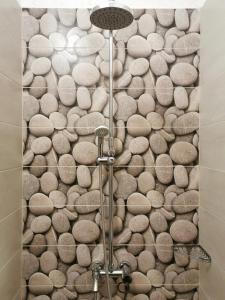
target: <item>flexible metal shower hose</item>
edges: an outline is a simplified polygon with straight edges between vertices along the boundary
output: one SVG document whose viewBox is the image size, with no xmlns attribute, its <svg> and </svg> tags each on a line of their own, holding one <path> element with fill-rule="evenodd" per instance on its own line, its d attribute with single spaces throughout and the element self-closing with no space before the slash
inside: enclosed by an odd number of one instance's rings
<svg viewBox="0 0 225 300">
<path fill-rule="evenodd" d="M 107 285 L 108 299 L 111 300 L 112 300 L 111 293 L 110 282 L 108 270 L 107 254 L 106 247 L 106 239 L 105 218 L 104 200 L 103 189 L 102 173 L 103 166 L 101 163 L 99 166 L 99 179 L 100 197 L 100 203 L 102 210 L 101 214 L 102 226 L 103 244 L 104 256 L 104 260 L 106 272 L 106 279 Z M 98 297 L 97 295 L 96 297 Z M 97 300 L 96 298 L 95 300 Z"/>
</svg>

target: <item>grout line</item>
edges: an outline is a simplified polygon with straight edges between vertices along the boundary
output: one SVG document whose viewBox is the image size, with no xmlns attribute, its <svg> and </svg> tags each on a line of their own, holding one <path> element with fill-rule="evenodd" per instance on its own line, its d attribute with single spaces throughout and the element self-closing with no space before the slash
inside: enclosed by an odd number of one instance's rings
<svg viewBox="0 0 225 300">
<path fill-rule="evenodd" d="M 19 210 L 20 212 L 22 207 L 21 207 L 19 208 L 18 208 L 6 216 L 4 218 L 0 219 L 0 226 L 1 224 L 2 223 L 6 221 L 6 219 L 7 219 L 11 217 L 13 215 L 19 212 Z"/>
<path fill-rule="evenodd" d="M 215 126 L 216 125 L 221 125 L 219 124 L 224 125 L 225 121 L 225 120 L 215 121 L 211 121 L 211 122 L 207 124 L 202 124 L 201 122 L 201 118 L 200 121 L 200 129 L 204 129 Z"/>
<path fill-rule="evenodd" d="M 4 73 L 2 73 L 1 69 L 0 72 L 0 76 L 4 77 L 5 79 L 11 82 L 17 86 L 21 88 L 21 85 L 22 79 L 23 73 L 21 77 L 21 82 L 18 82 L 13 79 L 9 77 Z M 22 68 L 21 71 L 22 73 Z"/>
<path fill-rule="evenodd" d="M 65 129 L 96 129 L 96 127 L 88 126 L 83 127 L 73 126 L 65 126 L 65 127 L 61 129 L 53 128 L 56 130 L 61 131 Z M 155 130 L 166 129 L 195 129 L 195 131 L 199 130 L 199 126 L 197 129 L 196 126 L 190 127 L 182 127 L 172 126 L 170 127 L 162 127 Z M 136 129 L 141 129 L 150 128 L 148 127 L 143 127 L 131 126 L 117 127 L 115 126 L 112 128 L 117 129 L 125 129 L 129 128 Z M 50 128 L 52 127 L 46 126 L 32 126 L 32 128 Z M 23 126 L 20 128 L 25 128 L 30 129 L 30 126 Z M 143 137 L 143 135 L 139 135 L 141 136 L 136 136 L 139 137 Z M 87 115 L 84 116 L 88 116 L 88 113 Z M 147 118 L 146 120 L 148 121 Z M 150 120 L 149 122 L 151 123 Z M 106 137 L 105 139 L 107 139 Z M 94 132 L 93 133 L 94 135 Z"/>
<path fill-rule="evenodd" d="M 169 250 L 164 250 L 160 249 L 161 252 L 166 252 L 164 253 L 171 252 L 171 250 L 175 251 L 172 247 L 177 245 L 175 244 L 171 245 L 161 244 L 135 244 L 130 244 L 126 243 L 128 244 L 114 244 L 114 247 L 129 246 L 150 246 L 155 247 L 157 246 L 167 248 L 171 249 Z M 39 247 L 63 247 L 76 248 L 82 244 L 76 245 L 70 244 L 72 245 L 63 245 L 51 244 L 31 245 L 25 244 L 23 245 L 24 249 L 34 247 L 32 248 Z M 87 246 L 91 247 L 102 246 L 103 248 L 103 244 L 86 244 Z M 185 248 L 186 247 L 195 246 L 199 244 L 197 243 L 195 244 L 187 244 L 181 245 Z M 179 243 L 178 244 L 179 246 Z"/>
<path fill-rule="evenodd" d="M 6 265 L 10 265 L 9 264 L 21 251 L 20 247 L 19 250 L 16 251 L 14 255 L 10 257 L 8 261 L 1 267 L 3 268 L 0 268 L 0 272 L 1 272 L 8 266 Z"/>
<path fill-rule="evenodd" d="M 160 15 L 163 15 L 170 16 L 175 13 L 176 10 L 183 10 L 183 9 L 187 10 L 191 10 L 191 13 L 195 11 L 195 10 L 199 12 L 201 7 L 193 7 L 187 8 L 189 7 L 181 8 L 182 7 L 174 8 L 154 8 L 156 7 L 150 8 L 143 8 L 139 7 L 137 8 L 133 8 L 131 9 L 140 10 L 153 10 L 154 12 L 155 17 L 157 18 L 156 10 L 157 11 L 159 11 Z M 59 10 L 63 10 L 63 14 L 67 15 L 74 15 L 74 12 L 65 12 L 65 10 L 77 11 L 79 9 L 88 9 L 90 13 L 90 10 L 91 12 L 93 8 L 87 7 L 61 7 L 57 8 L 53 7 L 46 7 L 49 8 L 53 8 Z M 25 11 L 31 8 L 29 7 L 22 7 L 22 10 Z M 180 13 L 185 15 L 186 17 L 186 12 L 181 11 Z M 166 12 L 164 11 L 167 10 L 169 10 L 173 13 Z M 38 7 L 34 7 L 35 9 L 40 8 Z M 24 15 L 24 17 L 27 17 L 27 15 Z M 138 18 L 134 20 L 138 20 L 140 18 Z M 41 8 L 43 8 L 42 6 Z"/>
<path fill-rule="evenodd" d="M 225 170 L 218 169 L 214 169 L 203 165 L 201 164 L 199 164 L 200 169 L 206 169 L 207 170 L 216 172 L 221 173 L 225 173 Z"/>
<path fill-rule="evenodd" d="M 176 10 L 182 10 L 184 9 L 189 11 L 189 13 L 191 13 L 195 11 L 200 11 L 200 10 L 202 6 L 188 6 L 183 7 L 183 5 L 177 7 L 171 7 L 171 4 L 169 7 L 165 6 L 155 7 L 149 7 L 135 6 L 131 8 L 131 9 L 143 11 L 148 10 L 153 10 L 156 14 L 156 11 L 158 11 L 163 15 L 170 15 L 171 17 L 171 12 L 174 12 L 174 14 Z M 60 6 L 62 3 L 65 4 L 64 1 L 60 0 L 58 0 L 56 4 L 58 5 L 57 9 L 63 10 L 66 9 L 70 10 L 74 9 L 78 10 L 78 9 L 82 10 L 86 9 L 90 11 L 93 9 L 93 5 L 92 7 L 85 5 L 81 5 L 77 7 L 71 6 L 73 7 L 64 6 Z M 41 8 L 44 6 L 34 5 L 32 8 L 36 9 Z M 55 9 L 55 6 L 48 5 L 50 6 L 44 7 L 46 9 L 50 8 L 51 9 Z M 26 10 L 30 8 L 30 7 L 25 6 L 21 6 L 22 10 Z M 38 0 L 37 1 L 33 1 L 34 3 L 35 4 L 42 2 Z M 31 1 L 27 0 L 29 1 L 24 0 L 25 3 L 29 3 Z M 186 4 L 186 1 L 179 1 L 179 2 L 184 3 Z M 78 2 L 80 5 L 79 1 Z"/>
<path fill-rule="evenodd" d="M 18 166 L 18 167 L 9 168 L 9 169 L 0 170 L 0 174 L 6 172 L 15 171 L 13 170 L 18 170 L 22 169 L 23 167 L 22 166 Z M 21 171 L 22 171 L 23 170 L 21 170 Z"/>
<path fill-rule="evenodd" d="M 225 224 L 225 219 L 220 218 L 219 216 L 213 213 L 209 210 L 205 208 L 203 207 L 205 206 L 200 206 L 199 209 L 200 207 L 199 213 L 200 219 L 201 217 L 201 211 L 203 211 L 203 212 L 208 214 L 212 216 L 213 217 L 214 217 L 219 221 Z M 204 201 L 203 203 L 204 199 L 203 201 L 202 199 L 201 204 L 204 205 Z"/>
<path fill-rule="evenodd" d="M 74 285 L 68 285 L 66 284 L 62 287 L 66 288 L 67 287 L 73 287 L 74 289 L 75 285 L 77 287 L 87 286 L 91 286 L 94 285 L 90 282 L 91 283 L 87 283 L 76 285 L 78 284 Z M 193 284 L 189 284 L 185 283 L 186 284 L 180 283 L 182 284 L 173 284 L 173 286 L 193 286 Z M 149 286 L 149 283 L 139 284 L 135 283 L 135 286 Z M 163 287 L 167 287 L 167 286 L 171 287 L 171 284 L 164 284 L 164 283 L 159 286 Z M 35 287 L 44 287 L 51 286 L 46 284 L 47 285 L 35 285 Z M 196 285 L 195 289 L 197 289 L 200 284 L 200 277 L 197 284 L 194 285 Z M 117 284 L 114 280 L 114 283 L 111 283 L 112 286 L 118 286 L 118 282 Z M 23 285 L 21 286 L 22 288 L 31 286 L 28 283 L 27 285 Z M 198 271 L 200 270 L 196 269 L 194 269 Z M 106 297 L 105 299 L 107 299 Z"/>
<path fill-rule="evenodd" d="M 174 86 L 170 88 L 166 88 L 162 89 L 163 88 L 157 89 L 156 87 L 150 88 L 141 88 L 141 89 L 145 90 L 156 91 L 154 90 L 161 91 L 170 91 L 175 89 L 179 86 Z M 114 87 L 113 90 L 140 90 L 140 88 L 130 88 L 125 87 L 117 88 Z M 96 91 L 96 89 L 101 88 L 105 89 L 103 90 L 107 90 L 109 89 L 108 87 L 98 86 L 96 87 L 87 87 L 88 90 L 92 90 Z M 33 87 L 30 85 L 28 86 L 22 86 L 23 89 L 43 89 L 43 86 L 37 87 L 38 86 Z M 67 91 L 68 90 L 75 91 L 78 89 L 76 88 L 58 88 L 57 86 L 57 90 Z M 191 89 L 200 88 L 200 85 L 196 85 L 198 86 L 189 86 L 183 87 L 186 89 Z M 59 85 L 57 84 L 59 83 L 55 82 L 56 85 Z M 49 87 L 45 87 L 46 89 Z M 160 93 L 161 95 L 164 93 Z M 78 86 L 81 87 L 83 86 Z M 167 94 L 166 92 L 165 94 Z"/>
<path fill-rule="evenodd" d="M 21 125 L 13 124 L 8 122 L 2 121 L 0 121 L 0 125 L 6 125 L 10 127 L 12 127 L 21 128 L 22 130 L 22 117 L 21 120 Z"/>
<path fill-rule="evenodd" d="M 145 167 L 158 168 L 174 168 L 180 165 L 170 165 L 172 166 L 166 165 L 157 166 L 155 165 L 115 165 L 112 167 L 117 168 L 135 168 L 139 167 L 147 168 Z M 23 168 L 42 168 L 47 167 L 62 168 L 60 167 L 67 168 L 77 168 L 80 166 L 85 166 L 89 168 L 96 168 L 100 165 L 89 165 L 91 166 L 86 165 L 82 165 L 82 164 L 74 166 L 63 166 L 56 164 L 58 165 L 46 165 L 40 166 L 24 165 Z M 199 165 L 182 165 L 186 168 L 190 168 L 199 167 Z M 20 168 L 19 166 L 18 169 Z"/>
<path fill-rule="evenodd" d="M 72 50 L 81 49 L 92 49 L 98 51 L 104 50 L 108 50 L 111 48 L 107 47 L 103 47 L 99 49 L 99 47 L 92 47 L 86 46 L 88 47 L 74 46 L 75 47 L 70 46 L 66 46 L 62 44 L 63 45 L 56 46 L 53 44 L 52 43 L 50 47 L 31 47 L 33 46 L 21 47 L 24 49 L 52 49 L 52 48 L 57 51 L 59 48 L 59 50 L 74 49 Z M 152 51 L 159 52 L 157 51 L 168 50 L 195 50 L 195 52 L 205 48 L 195 47 L 190 47 L 186 46 L 188 47 L 165 47 L 157 49 L 152 49 Z M 118 50 L 122 49 L 123 50 L 127 50 L 130 48 L 126 47 L 118 47 L 114 46 L 113 49 Z M 74 55 L 78 56 L 79 58 L 79 54 L 77 55 L 77 53 L 73 53 L 70 55 Z M 83 38 L 81 37 L 76 41 L 78 42 Z M 151 42 L 148 41 L 146 37 L 145 40 L 149 42 L 149 43 L 151 47 Z M 22 38 L 21 42 L 25 41 Z M 186 35 L 184 35 L 180 37 L 184 37 Z M 168 52 L 168 55 L 172 55 L 174 54 L 169 54 Z M 67 39 L 69 39 L 70 38 L 64 37 Z M 108 40 L 108 38 L 106 38 L 104 39 Z M 85 36 L 82 37 L 86 37 L 86 34 Z M 53 55 L 56 54 L 55 52 Z"/>
<path fill-rule="evenodd" d="M 180 204 L 175 205 L 171 204 L 172 205 L 165 204 L 167 205 L 162 205 L 159 209 L 173 206 L 171 207 L 194 207 L 193 210 L 193 211 L 198 209 L 201 208 L 200 203 L 197 205 L 190 205 Z M 68 208 L 68 207 L 72 208 L 81 207 L 96 207 L 96 205 L 86 204 L 78 204 L 80 205 L 72 204 L 71 205 L 65 204 L 63 207 L 59 208 L 55 207 L 53 203 L 54 209 L 58 209 L 61 210 L 64 208 Z M 22 208 L 48 208 L 51 206 L 49 205 L 27 205 L 23 206 L 22 204 Z M 134 205 L 129 205 L 129 207 L 146 207 L 146 205 L 132 204 Z M 126 208 L 128 206 L 126 205 L 119 205 L 115 204 L 115 207 L 122 207 Z M 105 207 L 106 207 L 110 206 L 107 204 L 102 205 Z M 77 213 L 77 211 L 69 211 L 72 213 Z M 96 208 L 96 210 L 100 210 L 102 208 L 100 207 L 98 208 Z M 175 212 L 172 210 L 167 212 L 172 213 Z M 48 214 L 51 215 L 52 213 Z M 29 202 L 29 200 L 26 201 Z M 149 204 L 151 204 L 150 201 Z M 77 198 L 78 199 L 80 196 Z M 51 199 L 50 196 L 49 198 Z M 146 198 L 148 198 L 147 196 Z M 99 202 L 98 204 L 100 204 Z M 37 216 L 39 216 L 38 214 Z M 106 219 L 107 221 L 107 218 Z"/>
<path fill-rule="evenodd" d="M 201 286 L 201 277 L 200 280 L 200 285 L 199 290 L 199 294 L 203 294 L 204 298 L 204 300 L 213 300 L 206 292 L 206 290 L 202 289 Z"/>
<path fill-rule="evenodd" d="M 18 297 L 20 296 L 21 290 L 21 283 L 20 286 L 17 292 L 13 298 L 11 299 L 14 300 L 18 300 L 19 298 Z M 21 276 L 21 278 L 22 278 L 22 277 Z"/>
</svg>

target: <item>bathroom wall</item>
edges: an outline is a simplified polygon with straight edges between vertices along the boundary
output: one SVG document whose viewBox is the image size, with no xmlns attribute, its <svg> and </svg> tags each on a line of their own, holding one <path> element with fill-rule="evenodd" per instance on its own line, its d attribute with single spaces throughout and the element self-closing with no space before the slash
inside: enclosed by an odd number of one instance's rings
<svg viewBox="0 0 225 300">
<path fill-rule="evenodd" d="M 200 221 L 200 242 L 212 257 L 212 262 L 210 266 L 204 265 L 201 266 L 201 287 L 202 299 L 223 299 L 225 296 L 225 289 L 224 285 L 225 277 L 225 271 L 224 242 L 225 226 L 224 215 L 225 211 L 224 200 L 224 173 L 225 169 L 224 148 L 224 129 L 225 110 L 224 99 L 224 82 L 225 78 L 224 65 L 224 58 L 225 44 L 218 34 L 218 29 L 221 33 L 225 27 L 225 22 L 222 13 L 225 7 L 225 3 L 220 1 L 207 1 L 201 13 L 202 23 L 201 60 L 201 97 L 203 100 L 201 103 L 201 121 L 200 125 L 201 139 L 200 165 L 201 175 L 201 198 Z"/>
<path fill-rule="evenodd" d="M 21 223 L 22 175 L 21 126 L 22 108 L 22 89 L 21 84 L 22 80 L 21 59 L 21 9 L 15 0 L 6 0 L 0 2 L 0 34 L 1 38 L 0 53 L 0 102 L 1 106 L 0 113 L 0 138 L 1 142 L 0 149 L 0 283 L 1 299 L 9 300 L 17 298 L 19 299 L 20 283 L 21 232 Z"/>
<path fill-rule="evenodd" d="M 176 253 L 172 248 L 176 243 L 193 244 L 198 243 L 198 180 L 199 70 L 199 10 L 134 10 L 135 22 L 129 27 L 114 33 L 114 123 L 116 164 L 114 171 L 114 198 L 115 266 L 124 259 L 131 264 L 133 282 L 130 286 L 129 298 L 139 294 L 138 299 L 193 299 L 198 300 L 198 262 L 194 253 L 185 247 Z M 108 56 L 107 33 L 91 26 L 88 9 L 23 9 L 23 31 L 24 93 L 23 97 L 24 165 L 24 199 L 23 266 L 22 299 L 31 299 L 37 295 L 50 295 L 42 299 L 93 299 L 92 286 L 91 263 L 103 260 L 99 195 L 98 169 L 96 165 L 97 147 L 94 131 L 98 125 L 108 124 Z M 112 282 L 112 295 L 117 299 L 124 299 L 119 283 Z M 107 167 L 103 171 L 105 202 L 107 207 L 108 186 L 107 181 Z M 106 286 L 103 281 L 100 290 L 101 298 L 107 298 Z M 103 151 L 107 153 L 107 142 Z"/>
</svg>

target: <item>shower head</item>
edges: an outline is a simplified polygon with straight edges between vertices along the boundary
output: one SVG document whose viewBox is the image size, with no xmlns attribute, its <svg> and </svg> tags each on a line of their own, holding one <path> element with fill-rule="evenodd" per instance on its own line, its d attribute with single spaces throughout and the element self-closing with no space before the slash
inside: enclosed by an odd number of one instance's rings
<svg viewBox="0 0 225 300">
<path fill-rule="evenodd" d="M 90 17 L 91 21 L 92 24 L 100 28 L 107 30 L 116 30 L 124 28 L 130 25 L 133 21 L 133 16 L 130 9 L 122 4 L 117 3 L 113 1 L 106 1 L 101 4 L 95 7 L 92 12 Z"/>
<path fill-rule="evenodd" d="M 97 137 L 101 138 L 105 137 L 108 133 L 109 131 L 108 127 L 107 127 L 103 125 L 104 126 L 100 126 L 95 129 L 95 133 Z"/>
</svg>

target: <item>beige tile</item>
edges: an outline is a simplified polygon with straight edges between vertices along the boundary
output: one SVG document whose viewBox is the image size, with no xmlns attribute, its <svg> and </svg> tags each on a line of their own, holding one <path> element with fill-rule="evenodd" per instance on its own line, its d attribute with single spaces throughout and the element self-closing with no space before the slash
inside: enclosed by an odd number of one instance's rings
<svg viewBox="0 0 225 300">
<path fill-rule="evenodd" d="M 1 240 L 0 247 L 0 271 L 4 266 L 17 251 L 19 250 L 21 242 L 21 210 L 18 210 L 18 211 L 8 216 L 7 218 L 0 222 L 0 242 Z"/>
<path fill-rule="evenodd" d="M 202 98 L 200 112 L 201 110 L 201 123 L 207 124 L 211 122 L 225 120 L 225 103 L 224 98 L 225 86 L 224 88 L 225 76 L 224 64 L 225 56 L 225 40 L 221 38 L 221 34 L 217 33 L 224 31 L 224 16 L 225 2 L 223 1 L 218 0 L 214 1 L 207 1 L 201 11 L 201 51 L 200 74 L 201 92 Z"/>
<path fill-rule="evenodd" d="M 201 56 L 201 61 L 200 65 L 201 67 L 200 78 L 201 87 L 204 88 L 208 86 L 209 85 L 218 86 L 219 84 L 218 80 L 222 82 L 225 76 L 224 64 L 223 64 L 225 57 L 224 51 L 225 49 L 225 43 L 220 41 L 216 44 L 218 44 L 218 49 L 217 47 L 215 51 L 215 45 L 214 43 L 211 45 L 212 49 L 211 51 L 209 45 L 207 53 L 204 49 L 209 44 L 207 43 L 206 45 L 202 45 Z M 212 36 L 211 39 L 213 38 Z"/>
<path fill-rule="evenodd" d="M 22 165 L 22 146 L 21 131 L 22 131 L 20 127 L 11 125 L 4 123 L 0 123 L 0 139 L 1 143 L 0 148 L 0 170 L 4 170 L 18 167 Z"/>
<path fill-rule="evenodd" d="M 225 172 L 200 167 L 200 179 L 201 177 L 200 186 L 200 204 L 203 209 L 209 211 L 219 218 L 220 219 L 225 221 L 225 196 L 224 198 L 225 192 L 225 184 L 224 186 L 225 178 Z"/>
<path fill-rule="evenodd" d="M 22 91 L 21 87 L 10 80 L 6 77 L 0 74 L 0 102 L 1 106 L 0 115 L 0 122 L 4 122 L 16 125 L 21 126 L 22 114 Z"/>
<path fill-rule="evenodd" d="M 0 3 L 0 34 L 1 38 L 0 57 L 0 72 L 4 74 L 10 78 L 18 82 L 21 82 L 21 8 L 16 0 L 2 0 Z"/>
<path fill-rule="evenodd" d="M 14 296 L 12 300 L 21 300 L 22 298 L 20 297 L 22 297 L 21 293 L 21 289 L 19 289 L 16 295 L 15 294 L 15 298 Z"/>
<path fill-rule="evenodd" d="M 225 250 L 224 252 L 225 244 L 225 219 L 222 220 L 217 217 L 213 212 L 205 210 L 201 207 L 199 210 L 199 230 L 200 234 L 199 235 L 200 243 L 206 250 L 211 256 L 213 261 L 215 259 L 221 266 L 225 266 Z"/>
<path fill-rule="evenodd" d="M 20 287 L 20 261 L 21 253 L 19 250 L 18 252 L 5 267 L 1 270 L 0 275 L 0 283 L 1 299 L 8 300 L 12 300 L 16 295 L 17 294 Z"/>
<path fill-rule="evenodd" d="M 207 295 L 205 290 L 203 290 L 200 286 L 199 291 L 199 300 L 214 300 L 211 298 Z"/>
<path fill-rule="evenodd" d="M 19 169 L 13 169 L 5 171 L 0 171 L 0 208 L 1 206 L 0 213 L 0 221 L 2 220 L 1 219 L 7 216 L 14 211 L 19 209 L 21 207 L 22 191 L 22 169 L 18 168 Z"/>
<path fill-rule="evenodd" d="M 201 92 L 200 111 L 200 126 L 203 126 L 211 124 L 216 122 L 220 122 L 225 121 L 225 102 L 224 95 L 225 93 L 224 78 L 222 78 L 221 83 L 217 85 L 216 86 L 209 81 L 208 85 L 204 86 L 201 87 Z M 219 79 L 218 78 L 217 83 Z"/>
<path fill-rule="evenodd" d="M 212 261 L 211 265 L 204 264 L 202 263 L 200 267 L 200 288 L 201 286 L 200 300 L 220 300 L 225 299 L 225 270 L 223 269 L 222 268 L 224 265 L 221 267 L 221 263 L 220 262 Z M 206 296 L 208 298 L 205 298 L 205 294 Z"/>
<path fill-rule="evenodd" d="M 205 126 L 200 128 L 200 165 L 206 167 L 221 170 L 225 170 L 225 122 L 221 122 L 209 126 Z"/>
<path fill-rule="evenodd" d="M 208 48 L 200 47 L 207 52 L 214 48 L 214 52 L 218 50 L 216 46 L 215 48 L 215 43 L 214 41 L 219 41 L 223 42 L 221 38 L 220 34 L 218 34 L 224 26 L 224 16 L 225 2 L 223 1 L 217 0 L 211 1 L 213 0 L 207 0 L 204 5 L 201 9 L 201 42 L 203 46 L 209 41 L 209 39 L 213 37 L 213 43 L 212 44 L 212 40 L 207 44 Z"/>
</svg>

